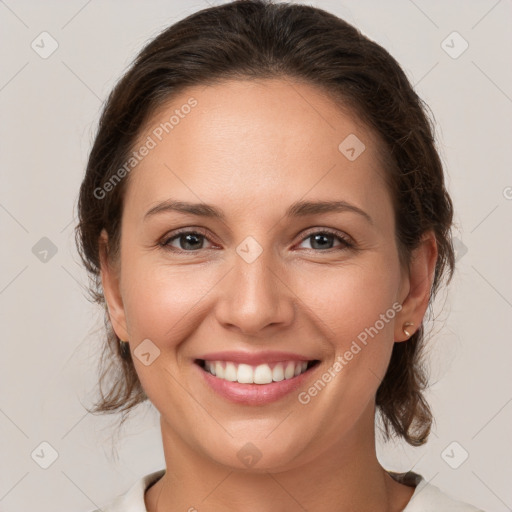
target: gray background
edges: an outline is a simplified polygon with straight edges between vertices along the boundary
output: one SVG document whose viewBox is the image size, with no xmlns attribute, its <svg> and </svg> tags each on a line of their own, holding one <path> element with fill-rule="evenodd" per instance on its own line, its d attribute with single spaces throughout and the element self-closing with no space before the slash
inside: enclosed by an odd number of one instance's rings
<svg viewBox="0 0 512 512">
<path fill-rule="evenodd" d="M 83 512 L 103 505 L 143 475 L 164 467 L 157 412 L 149 404 L 139 408 L 120 434 L 118 459 L 110 454 L 115 418 L 88 415 L 81 404 L 92 404 L 102 329 L 101 311 L 87 301 L 84 290 L 87 280 L 74 247 L 75 202 L 103 100 L 144 43 L 171 23 L 209 4 L 201 1 L 89 1 L 45 2 L 0 0 L 1 68 L 0 74 L 1 144 L 0 232 L 1 238 L 0 302 L 2 353 L 0 359 L 0 511 Z M 433 384 L 428 394 L 437 422 L 428 445 L 416 449 L 400 443 L 378 446 L 379 458 L 386 468 L 401 471 L 412 469 L 451 494 L 491 512 L 512 509 L 511 468 L 512 381 L 510 377 L 512 300 L 511 257 L 512 186 L 511 161 L 512 66 L 511 0 L 435 1 L 320 1 L 308 2 L 343 17 L 386 48 L 400 63 L 436 116 L 440 152 L 446 166 L 448 186 L 456 206 L 458 268 L 449 292 L 437 302 L 438 320 L 430 347 Z M 59 43 L 56 52 L 44 59 L 30 46 L 45 30 Z M 49 443 L 59 456 L 47 469 L 41 468 L 52 452 L 43 442 Z M 470 45 L 455 59 L 464 44 L 455 31 Z M 462 464 L 464 450 L 470 455 Z"/>
</svg>

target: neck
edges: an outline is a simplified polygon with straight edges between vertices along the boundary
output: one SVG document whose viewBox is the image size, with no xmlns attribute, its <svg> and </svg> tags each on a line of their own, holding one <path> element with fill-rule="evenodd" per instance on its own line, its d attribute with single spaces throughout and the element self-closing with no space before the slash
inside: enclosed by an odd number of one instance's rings
<svg viewBox="0 0 512 512">
<path fill-rule="evenodd" d="M 315 512 L 342 512 L 356 510 L 363 512 L 396 512 L 404 510 L 415 489 L 396 482 L 382 467 L 378 462 L 375 449 L 374 408 L 372 404 L 351 431 L 308 459 L 303 463 L 286 469 L 251 471 L 224 466 L 193 449 L 181 440 L 161 417 L 162 436 L 166 465 L 166 474 L 145 493 L 147 512 L 170 512 L 185 511 L 211 512 L 221 510 L 227 512 L 259 512 L 263 510 L 271 512 L 287 512 L 291 510 Z"/>
</svg>

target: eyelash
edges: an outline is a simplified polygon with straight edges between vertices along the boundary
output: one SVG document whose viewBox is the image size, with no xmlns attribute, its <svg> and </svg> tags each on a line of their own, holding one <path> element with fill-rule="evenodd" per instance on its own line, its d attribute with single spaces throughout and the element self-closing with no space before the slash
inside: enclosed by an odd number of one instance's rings
<svg viewBox="0 0 512 512">
<path fill-rule="evenodd" d="M 325 229 L 310 232 L 301 239 L 301 243 L 315 235 L 320 234 L 333 236 L 342 242 L 343 246 L 339 247 L 335 247 L 323 250 L 315 249 L 305 249 L 319 253 L 323 252 L 330 253 L 333 251 L 337 251 L 351 249 L 355 249 L 355 245 L 350 238 L 335 230 L 324 228 Z M 165 250 L 177 253 L 198 253 L 201 249 L 186 251 L 188 250 L 179 249 L 170 246 L 169 243 L 177 239 L 181 236 L 189 234 L 199 235 L 211 242 L 206 234 L 202 229 L 190 230 L 187 227 L 182 230 L 178 230 L 173 233 L 171 237 L 165 237 L 158 245 Z"/>
</svg>

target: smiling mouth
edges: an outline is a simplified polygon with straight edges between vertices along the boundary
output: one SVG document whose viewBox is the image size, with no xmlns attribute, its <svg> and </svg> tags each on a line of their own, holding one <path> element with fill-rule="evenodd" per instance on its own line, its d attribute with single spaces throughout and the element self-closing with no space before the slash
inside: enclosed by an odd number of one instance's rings
<svg viewBox="0 0 512 512">
<path fill-rule="evenodd" d="M 285 380 L 290 380 L 308 371 L 321 362 L 319 360 L 303 361 L 285 361 L 261 364 L 259 365 L 251 365 L 227 361 L 207 361 L 202 359 L 198 359 L 194 362 L 206 372 L 221 380 L 232 382 L 237 382 L 243 384 L 258 384 L 262 385 Z"/>
</svg>

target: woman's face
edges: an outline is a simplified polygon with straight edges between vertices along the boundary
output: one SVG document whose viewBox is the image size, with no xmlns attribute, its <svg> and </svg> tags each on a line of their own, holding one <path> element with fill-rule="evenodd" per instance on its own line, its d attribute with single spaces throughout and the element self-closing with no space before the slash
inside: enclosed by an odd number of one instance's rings
<svg viewBox="0 0 512 512">
<path fill-rule="evenodd" d="M 402 324 L 413 319 L 401 309 L 410 289 L 409 274 L 402 273 L 398 258 L 392 202 L 383 177 L 382 159 L 372 134 L 313 86 L 276 79 L 256 81 L 231 81 L 212 86 L 192 86 L 158 112 L 144 130 L 135 149 L 146 143 L 149 149 L 130 175 L 123 209 L 119 282 L 103 271 L 104 285 L 112 321 L 119 338 L 129 340 L 135 367 L 147 395 L 161 414 L 163 434 L 175 444 L 187 445 L 197 455 L 232 467 L 285 468 L 307 462 L 340 446 L 354 446 L 373 437 L 374 395 L 385 373 L 394 341 L 405 341 Z M 172 201 L 198 204 L 196 214 L 162 207 Z M 344 202 L 338 209 L 314 207 L 316 203 Z M 302 374 L 301 361 L 318 361 Z M 216 377 L 202 367 L 204 360 L 213 367 Z M 222 211 L 223 218 L 210 214 Z"/>
</svg>

